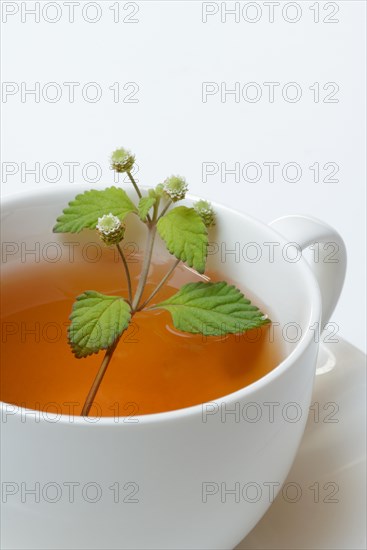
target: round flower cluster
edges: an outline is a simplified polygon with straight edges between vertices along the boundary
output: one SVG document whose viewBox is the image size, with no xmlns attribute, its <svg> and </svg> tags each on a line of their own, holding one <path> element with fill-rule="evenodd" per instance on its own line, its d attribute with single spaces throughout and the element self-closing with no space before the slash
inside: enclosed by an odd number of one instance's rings
<svg viewBox="0 0 367 550">
<path fill-rule="evenodd" d="M 96 227 L 100 237 L 104 243 L 108 245 L 112 245 L 120 243 L 124 236 L 125 230 L 125 225 L 121 222 L 119 218 L 111 213 L 98 218 L 98 223 Z"/>
<path fill-rule="evenodd" d="M 199 214 L 203 221 L 207 228 L 212 226 L 215 225 L 215 214 L 213 209 L 211 205 L 208 201 L 202 200 L 200 200 L 195 203 L 194 204 L 194 208 L 198 214 Z"/>
<path fill-rule="evenodd" d="M 166 194 L 170 197 L 173 202 L 176 202 L 185 198 L 186 193 L 188 189 L 188 185 L 185 179 L 179 176 L 171 176 L 164 181 L 163 185 L 163 189 Z"/>
<path fill-rule="evenodd" d="M 116 172 L 121 173 L 125 172 L 130 171 L 134 164 L 135 160 L 135 156 L 129 151 L 123 148 L 119 148 L 114 151 L 111 156 L 111 166 Z"/>
</svg>

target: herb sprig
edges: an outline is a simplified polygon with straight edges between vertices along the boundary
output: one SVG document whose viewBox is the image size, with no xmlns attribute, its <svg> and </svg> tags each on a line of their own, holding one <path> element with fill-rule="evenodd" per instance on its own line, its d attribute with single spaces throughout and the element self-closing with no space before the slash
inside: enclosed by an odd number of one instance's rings
<svg viewBox="0 0 367 550">
<path fill-rule="evenodd" d="M 68 331 L 68 341 L 75 358 L 83 358 L 106 349 L 104 358 L 84 404 L 81 415 L 88 415 L 109 363 L 123 333 L 128 327 L 135 313 L 144 310 L 165 309 L 171 314 L 173 325 L 180 331 L 211 336 L 245 332 L 271 321 L 236 288 L 224 281 L 190 283 L 183 285 L 177 293 L 162 302 L 152 305 L 153 299 L 181 261 L 201 274 L 205 271 L 208 243 L 208 231 L 215 223 L 215 213 L 209 202 L 201 199 L 191 207 L 175 204 L 185 198 L 188 187 L 185 179 L 179 176 L 171 176 L 143 195 L 132 174 L 135 158 L 129 151 L 119 147 L 111 156 L 111 168 L 119 173 L 126 173 L 137 193 L 138 199 L 136 204 L 130 199 L 124 189 L 113 186 L 102 190 L 90 190 L 76 196 L 57 219 L 53 231 L 57 233 L 77 233 L 86 229 L 95 229 L 106 246 L 116 246 L 122 262 L 127 282 L 128 296 L 112 296 L 89 290 L 78 296 L 73 304 Z M 132 288 L 129 267 L 120 244 L 125 234 L 125 220 L 130 215 L 138 216 L 147 229 L 147 239 L 140 277 L 136 289 Z M 175 259 L 165 275 L 145 301 L 142 298 L 147 280 L 157 233 Z"/>
</svg>

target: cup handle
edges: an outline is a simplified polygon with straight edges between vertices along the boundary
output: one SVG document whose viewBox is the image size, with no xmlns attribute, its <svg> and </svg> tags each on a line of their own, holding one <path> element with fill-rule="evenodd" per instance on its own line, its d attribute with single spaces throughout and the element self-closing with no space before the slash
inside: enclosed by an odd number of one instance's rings
<svg viewBox="0 0 367 550">
<path fill-rule="evenodd" d="M 338 300 L 344 283 L 347 261 L 346 248 L 343 240 L 335 229 L 318 219 L 301 215 L 291 215 L 278 218 L 269 224 L 274 229 L 288 239 L 292 239 L 291 242 L 300 246 L 301 250 L 304 250 L 312 245 L 317 245 L 312 248 L 313 255 L 307 254 L 306 258 L 318 282 L 321 291 L 322 303 L 321 333 L 329 320 L 333 312 Z"/>
</svg>

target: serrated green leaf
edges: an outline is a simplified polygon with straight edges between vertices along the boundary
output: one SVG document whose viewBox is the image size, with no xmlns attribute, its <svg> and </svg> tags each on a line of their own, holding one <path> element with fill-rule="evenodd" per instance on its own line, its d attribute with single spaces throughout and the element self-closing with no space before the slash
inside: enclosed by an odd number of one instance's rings
<svg viewBox="0 0 367 550">
<path fill-rule="evenodd" d="M 75 356 L 79 358 L 85 357 L 101 350 L 109 348 L 128 326 L 131 318 L 130 307 L 121 297 L 105 295 L 95 291 L 86 291 L 78 296 L 73 305 L 72 312 L 70 316 L 71 324 L 68 329 L 68 335 L 69 343 Z"/>
<path fill-rule="evenodd" d="M 195 269 L 200 273 L 204 273 L 207 254 L 208 236 L 206 227 L 201 218 L 193 208 L 189 208 L 185 206 L 180 206 L 173 209 L 166 214 L 158 221 L 157 228 L 160 235 L 164 241 L 170 253 L 176 256 L 176 257 Z"/>
<path fill-rule="evenodd" d="M 142 197 L 139 202 L 138 206 L 138 210 L 139 216 L 143 222 L 144 220 L 145 222 L 148 213 L 151 208 L 156 202 L 156 198 L 152 196 L 147 196 L 149 197 Z"/>
<path fill-rule="evenodd" d="M 181 331 L 193 333 L 198 333 L 209 336 L 222 335 L 230 333 L 240 333 L 263 325 L 270 322 L 259 309 L 255 306 L 235 287 L 224 282 L 210 283 L 199 282 L 185 284 L 176 294 L 163 302 L 158 304 L 153 308 L 161 308 L 171 312 L 174 326 Z"/>
<path fill-rule="evenodd" d="M 98 222 L 98 218 L 110 213 L 118 217 L 122 220 L 126 217 L 128 213 L 136 211 L 136 207 L 123 189 L 112 186 L 103 190 L 90 190 L 76 196 L 74 200 L 70 202 L 61 215 L 57 218 L 57 222 L 53 229 L 54 232 L 65 232 L 76 233 L 85 228 L 95 228 Z"/>
</svg>

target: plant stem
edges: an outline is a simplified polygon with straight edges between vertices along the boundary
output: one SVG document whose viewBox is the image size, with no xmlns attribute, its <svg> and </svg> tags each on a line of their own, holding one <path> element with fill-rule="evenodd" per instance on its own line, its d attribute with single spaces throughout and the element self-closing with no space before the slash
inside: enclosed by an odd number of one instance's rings
<svg viewBox="0 0 367 550">
<path fill-rule="evenodd" d="M 83 407 L 81 414 L 81 416 L 88 416 L 91 407 L 95 398 L 97 392 L 104 376 L 109 363 L 112 357 L 114 351 L 119 341 L 119 337 L 107 350 L 98 372 L 90 389 Z"/>
<path fill-rule="evenodd" d="M 162 217 L 166 212 L 172 203 L 173 202 L 170 198 L 169 200 L 165 206 L 162 210 L 160 214 L 158 219 Z"/>
<path fill-rule="evenodd" d="M 127 171 L 127 174 L 137 193 L 140 199 L 141 197 L 142 199 L 142 195 L 139 188 L 130 171 Z"/>
<path fill-rule="evenodd" d="M 156 221 L 152 222 L 151 218 L 148 213 L 147 218 L 148 235 L 145 255 L 142 270 L 136 292 L 134 298 L 132 298 L 132 290 L 130 273 L 124 253 L 119 244 L 117 244 L 117 248 L 124 266 L 128 285 L 129 303 L 131 307 L 131 315 L 133 316 L 135 312 L 139 310 L 139 302 L 144 290 L 149 271 L 155 238 L 157 230 Z M 88 416 L 92 405 L 96 395 L 120 338 L 118 338 L 106 351 L 105 355 L 98 372 L 89 391 L 81 413 L 82 416 Z M 146 301 L 144 302 L 143 307 L 153 298 L 176 267 L 180 260 L 177 260 L 172 267 Z M 143 198 L 139 188 L 130 172 L 131 171 L 127 171 L 128 176 L 136 191 L 139 198 Z M 163 216 L 173 201 L 169 200 L 159 217 Z M 158 204 L 155 205 L 154 214 L 154 221 L 157 218 Z"/>
<path fill-rule="evenodd" d="M 127 174 L 137 193 L 139 198 L 142 198 L 142 194 L 137 184 L 130 171 L 127 171 Z M 150 216 L 151 215 L 147 214 L 147 219 L 149 223 L 152 221 Z"/>
<path fill-rule="evenodd" d="M 131 317 L 136 311 L 144 289 L 150 266 L 154 242 L 157 229 L 156 224 L 151 222 L 151 219 L 148 214 L 148 234 L 146 250 L 141 274 L 134 299 L 132 297 L 132 291 L 130 274 L 125 256 L 119 244 L 116 244 L 125 269 L 128 285 L 129 301 L 131 308 Z M 81 413 L 82 416 L 88 416 L 90 410 L 96 395 L 120 338 L 117 339 L 107 350 L 98 372 L 89 391 Z M 127 172 L 130 179 L 139 197 L 143 197 L 137 185 L 130 172 Z"/>
<path fill-rule="evenodd" d="M 156 231 L 156 226 L 153 225 L 148 227 L 149 234 L 148 232 L 147 244 L 142 271 L 135 296 L 131 306 L 131 315 L 133 316 L 137 309 L 138 304 L 144 289 L 149 270 Z M 90 389 L 83 407 L 81 415 L 84 416 L 88 416 L 89 412 L 106 371 L 120 338 L 118 338 L 107 350 L 98 372 Z M 128 279 L 129 291 L 129 295 L 130 297 L 131 285 L 131 281 L 125 256 L 119 245 L 117 245 L 120 255 L 125 267 Z"/>
<path fill-rule="evenodd" d="M 157 197 L 156 201 L 153 208 L 153 223 L 155 223 L 157 221 L 158 213 L 159 206 L 161 198 L 159 197 Z"/>
<path fill-rule="evenodd" d="M 143 309 L 152 299 L 158 292 L 164 284 L 168 279 L 181 260 L 180 259 L 176 259 L 176 260 L 170 269 L 162 279 L 155 289 L 154 290 L 141 306 L 139 307 L 139 311 Z"/>
<path fill-rule="evenodd" d="M 120 244 L 116 244 L 117 248 L 123 263 L 125 270 L 127 281 L 128 287 L 129 303 L 131 307 L 132 301 L 132 290 L 130 273 L 126 259 L 122 249 L 121 250 Z"/>
<path fill-rule="evenodd" d="M 155 237 L 157 229 L 155 224 L 147 227 L 149 231 L 147 241 L 145 255 L 142 270 L 137 288 L 136 293 L 133 300 L 132 307 L 132 312 L 136 311 L 138 307 L 146 282 L 150 266 L 153 248 L 154 242 Z"/>
</svg>

